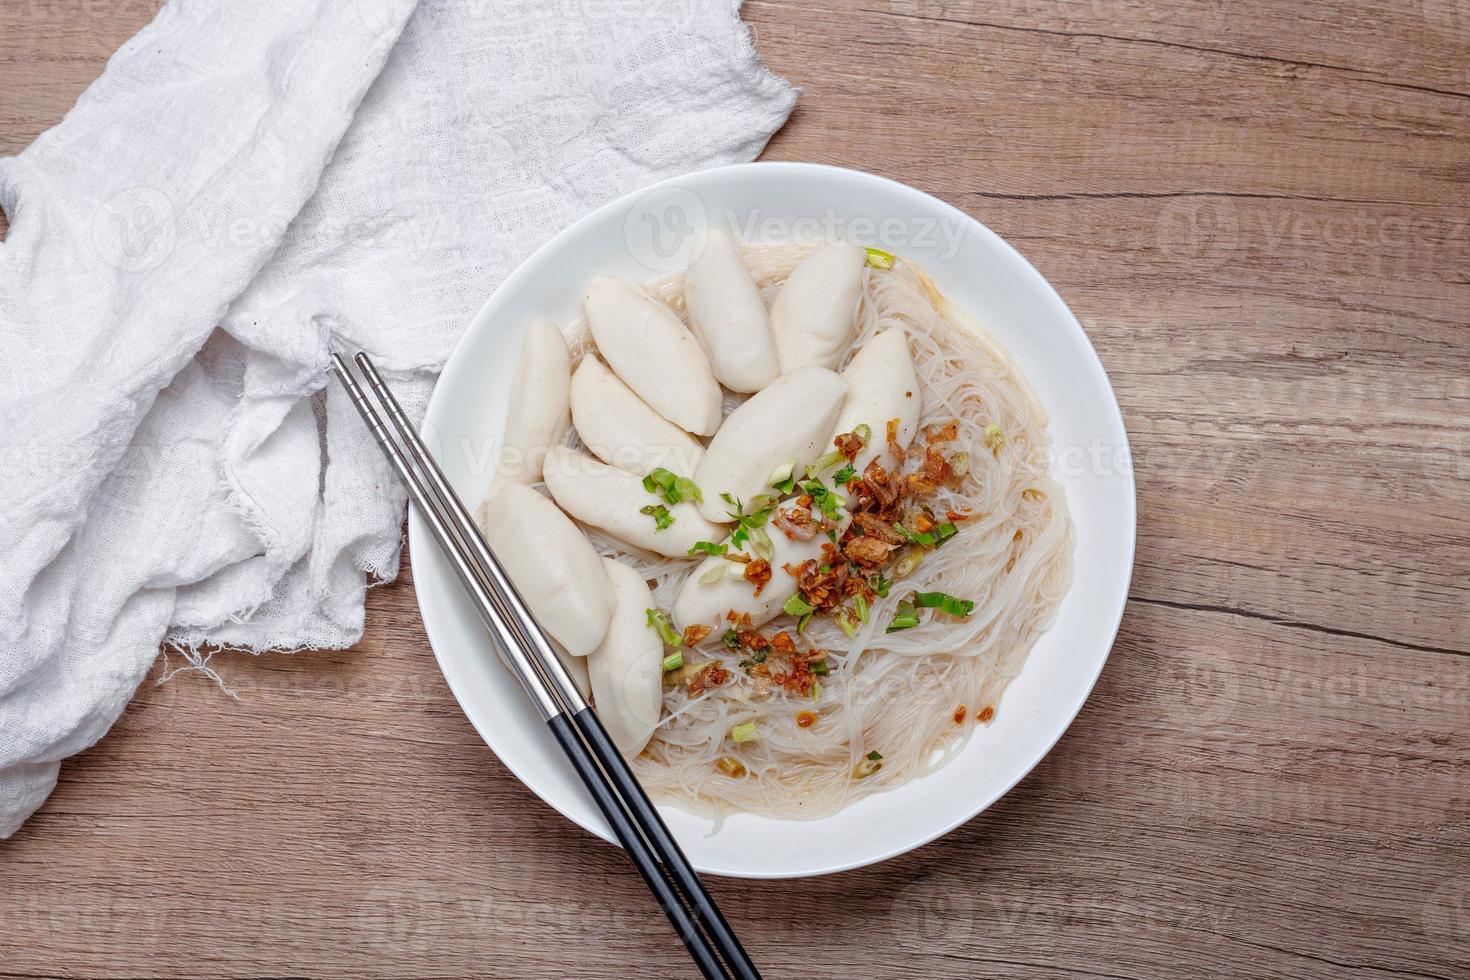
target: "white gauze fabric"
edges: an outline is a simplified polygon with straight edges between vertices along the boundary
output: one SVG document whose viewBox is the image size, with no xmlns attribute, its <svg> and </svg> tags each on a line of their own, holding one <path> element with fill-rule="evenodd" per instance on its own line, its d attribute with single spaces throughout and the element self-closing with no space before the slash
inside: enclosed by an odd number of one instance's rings
<svg viewBox="0 0 1470 980">
<path fill-rule="evenodd" d="M 257 651 L 349 646 L 361 637 L 366 582 L 397 575 L 403 495 L 350 406 L 324 375 L 331 349 L 369 350 L 417 421 L 436 372 L 488 292 L 537 245 L 590 208 L 660 177 L 755 157 L 792 109 L 797 92 L 759 64 L 733 0 L 260 0 L 249 4 L 172 0 L 149 27 L 123 47 L 65 120 L 17 157 L 0 160 L 0 202 L 12 225 L 0 251 L 0 611 L 0 837 L 11 835 L 54 787 L 61 760 L 95 742 L 117 718 L 166 642 L 202 664 L 201 646 L 217 643 Z"/>
</svg>

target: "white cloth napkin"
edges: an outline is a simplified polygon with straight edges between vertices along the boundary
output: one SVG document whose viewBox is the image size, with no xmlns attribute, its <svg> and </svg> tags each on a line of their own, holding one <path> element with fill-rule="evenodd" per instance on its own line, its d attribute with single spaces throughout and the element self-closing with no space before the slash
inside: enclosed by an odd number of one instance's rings
<svg viewBox="0 0 1470 980">
<path fill-rule="evenodd" d="M 533 248 L 587 209 L 661 176 L 753 158 L 790 112 L 797 92 L 763 68 L 738 17 L 739 0 L 220 0 L 170 0 L 153 23 L 125 45 L 65 120 L 17 157 L 0 160 L 0 201 L 12 224 L 0 251 L 0 827 L 8 837 L 54 788 L 60 761 L 105 734 L 167 643 L 201 666 L 206 643 L 259 651 L 349 646 L 361 636 L 366 581 L 397 575 L 403 496 L 357 418 L 323 372 L 331 348 L 368 349 L 417 418 L 436 372 L 487 293 Z"/>
</svg>

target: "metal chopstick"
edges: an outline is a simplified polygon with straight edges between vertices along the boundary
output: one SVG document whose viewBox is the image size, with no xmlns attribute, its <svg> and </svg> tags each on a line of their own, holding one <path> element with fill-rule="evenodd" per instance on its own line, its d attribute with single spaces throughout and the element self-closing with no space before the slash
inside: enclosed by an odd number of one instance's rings
<svg viewBox="0 0 1470 980">
<path fill-rule="evenodd" d="M 737 977 L 748 980 L 761 976 L 732 929 L 596 715 L 586 703 L 538 628 L 527 629 L 535 648 L 531 659 L 547 667 L 552 687 L 613 784 L 619 796 L 699 920 Z M 440 468 L 366 354 L 359 351 L 355 359 L 378 399 L 385 407 L 398 436 L 449 513 L 450 520 L 480 566 L 492 577 L 495 589 L 510 598 L 515 620 L 534 625 L 534 619 Z"/>
<path fill-rule="evenodd" d="M 407 449 L 396 444 L 343 359 L 333 354 L 333 367 L 360 414 L 393 465 L 492 634 L 497 636 L 503 657 L 556 738 L 705 977 L 714 978 L 728 975 L 660 870 L 654 856 L 662 858 L 680 892 L 690 901 L 738 978 L 759 978 L 757 971 L 590 708 L 586 704 L 463 506 L 366 356 L 359 354 L 357 359 Z"/>
<path fill-rule="evenodd" d="M 604 780 L 593 755 L 581 743 L 560 702 L 543 679 L 541 667 L 527 652 L 534 647 L 525 642 L 528 623 L 516 621 L 505 614 L 505 595 L 496 595 L 469 560 L 448 520 L 416 471 L 411 457 L 395 443 L 345 362 L 335 354 L 332 363 L 355 405 L 393 465 L 487 626 L 500 642 L 497 648 L 545 721 L 662 908 L 703 975 L 711 980 L 728 976 L 692 918 L 670 888 L 652 853 Z"/>
</svg>

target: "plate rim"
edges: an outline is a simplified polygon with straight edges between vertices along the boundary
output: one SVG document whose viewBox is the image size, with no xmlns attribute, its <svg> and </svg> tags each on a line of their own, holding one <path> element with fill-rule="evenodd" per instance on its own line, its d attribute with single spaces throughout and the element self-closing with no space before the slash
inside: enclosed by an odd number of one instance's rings
<svg viewBox="0 0 1470 980">
<path fill-rule="evenodd" d="M 516 287 L 541 254 L 612 213 L 623 210 L 643 196 L 713 178 L 713 174 L 788 173 L 797 174 L 832 173 L 909 197 L 947 217 L 957 220 L 1017 258 L 1044 286 L 1082 342 L 1086 367 L 1108 396 L 1109 421 L 1115 424 L 1121 440 L 1118 448 L 1130 464 L 1125 472 L 1127 505 L 1125 571 L 1103 651 L 1076 704 L 1045 745 L 1019 767 L 1013 779 L 982 797 L 976 806 L 963 808 L 955 819 L 943 822 L 939 829 L 879 853 L 816 869 L 774 870 L 698 866 L 699 872 L 724 877 L 763 880 L 815 877 L 847 871 L 887 861 L 930 844 L 984 813 L 1034 771 L 1068 732 L 1091 697 L 1114 648 L 1126 611 L 1137 552 L 1137 484 L 1131 464 L 1131 442 L 1115 389 L 1088 334 L 1051 282 L 1016 248 L 974 216 L 937 197 L 905 183 L 865 171 L 828 164 L 787 161 L 758 161 L 713 167 L 669 177 L 635 188 L 592 210 L 554 234 L 525 257 L 487 297 L 466 326 L 436 378 L 419 429 L 423 435 L 442 400 L 445 379 L 465 368 L 454 361 L 475 327 L 502 291 Z M 420 583 L 430 579 L 418 556 L 434 546 L 422 517 L 409 506 L 408 523 L 409 564 L 413 574 L 415 602 L 436 663 L 462 714 L 501 764 L 544 805 L 564 819 L 614 846 L 620 846 L 601 826 L 589 825 L 546 799 L 497 748 L 493 740 L 468 709 L 445 668 Z"/>
</svg>

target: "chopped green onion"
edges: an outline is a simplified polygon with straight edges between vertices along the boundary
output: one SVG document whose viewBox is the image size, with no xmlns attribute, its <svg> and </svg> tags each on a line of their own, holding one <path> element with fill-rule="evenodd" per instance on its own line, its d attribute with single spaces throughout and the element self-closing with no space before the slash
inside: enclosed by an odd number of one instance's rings
<svg viewBox="0 0 1470 980">
<path fill-rule="evenodd" d="M 640 508 L 640 514 L 650 516 L 655 520 L 656 532 L 664 530 L 671 526 L 676 521 L 664 504 L 648 505 Z"/>
<path fill-rule="evenodd" d="M 739 635 L 735 629 L 728 629 L 722 636 L 722 641 L 727 648 L 734 649 L 738 649 L 740 645 Z"/>
<path fill-rule="evenodd" d="M 862 423 L 854 428 L 853 433 L 858 436 L 864 446 L 868 444 L 872 436 L 872 429 L 868 424 Z"/>
<path fill-rule="evenodd" d="M 957 526 L 952 522 L 948 522 L 936 526 L 932 532 L 912 532 L 900 523 L 894 523 L 893 529 L 911 543 L 927 547 L 936 546 L 946 541 L 957 533 Z"/>
<path fill-rule="evenodd" d="M 797 625 L 797 634 L 803 634 L 813 617 L 814 613 L 807 613 L 799 618 Z"/>
<path fill-rule="evenodd" d="M 642 483 L 645 490 L 650 493 L 661 495 L 669 493 L 674 487 L 677 479 L 676 475 L 664 468 L 656 468 L 644 477 Z"/>
<path fill-rule="evenodd" d="M 663 659 L 662 664 L 663 671 L 667 673 L 678 669 L 682 667 L 684 663 L 682 651 L 677 650 Z"/>
<path fill-rule="evenodd" d="M 893 569 L 895 579 L 905 578 L 914 572 L 923 560 L 925 552 L 918 548 L 907 548 L 895 563 Z"/>
<path fill-rule="evenodd" d="M 833 449 L 808 465 L 805 470 L 805 475 L 808 480 L 844 461 L 845 457 L 841 451 Z"/>
<path fill-rule="evenodd" d="M 787 599 L 783 606 L 784 612 L 797 617 L 808 615 L 814 612 L 815 608 L 804 600 L 799 591 Z"/>
<path fill-rule="evenodd" d="M 698 663 L 687 662 L 680 667 L 667 673 L 667 679 L 676 683 L 686 683 L 705 669 L 708 665 L 708 661 Z"/>
<path fill-rule="evenodd" d="M 727 553 L 728 547 L 726 544 L 718 544 L 707 541 L 697 541 L 688 551 L 688 555 L 693 556 L 699 553 L 712 556 L 723 556 Z"/>
<path fill-rule="evenodd" d="M 774 548 L 773 543 L 767 531 L 762 527 L 756 527 L 749 530 L 752 551 L 760 558 L 770 562 L 774 556 Z"/>
<path fill-rule="evenodd" d="M 751 532 L 764 526 L 769 518 L 775 503 L 775 499 L 766 495 L 759 495 L 751 499 L 751 506 L 759 505 L 757 509 L 747 514 L 740 500 L 725 491 L 720 497 L 734 509 L 726 512 L 730 518 L 738 522 L 737 529 L 732 533 L 730 540 L 737 548 L 742 547 L 751 540 Z"/>
<path fill-rule="evenodd" d="M 722 563 L 716 563 L 702 573 L 698 580 L 700 584 L 712 584 L 721 580 L 725 577 L 727 570 Z"/>
<path fill-rule="evenodd" d="M 994 455 L 998 456 L 1001 449 L 1005 444 L 1006 440 L 1004 432 L 998 424 L 992 421 L 987 423 L 984 433 L 984 442 L 987 448 L 991 450 Z"/>
<path fill-rule="evenodd" d="M 790 493 L 794 487 L 795 479 L 794 473 L 795 460 L 780 465 L 772 472 L 769 484 L 783 494 Z"/>
<path fill-rule="evenodd" d="M 855 778 L 860 779 L 868 777 L 879 770 L 882 766 L 882 762 L 878 760 L 865 760 L 860 761 L 854 768 L 853 773 Z"/>
<path fill-rule="evenodd" d="M 721 492 L 721 498 L 734 509 L 727 511 L 727 516 L 738 522 L 737 527 L 730 537 L 730 542 L 737 548 L 743 547 L 749 540 L 749 535 L 744 525 L 744 508 L 740 500 L 727 492 Z"/>
<path fill-rule="evenodd" d="M 814 678 L 810 691 L 810 699 L 815 702 L 819 699 L 822 689 L 820 683 Z"/>
<path fill-rule="evenodd" d="M 871 761 L 878 761 L 883 759 L 883 756 L 878 751 L 874 750 L 869 752 L 866 756 L 867 759 Z"/>
<path fill-rule="evenodd" d="M 914 604 L 909 601 L 903 601 L 898 604 L 896 615 L 886 628 L 885 633 L 891 633 L 915 627 L 918 625 L 917 613 Z"/>
<path fill-rule="evenodd" d="M 834 475 L 833 479 L 835 484 L 840 485 L 844 485 L 856 477 L 857 474 L 855 469 L 850 463 L 840 468 Z"/>
<path fill-rule="evenodd" d="M 869 607 L 867 601 L 862 594 L 854 595 L 854 609 L 857 615 L 859 623 L 867 623 L 869 616 Z"/>
<path fill-rule="evenodd" d="M 674 629 L 666 614 L 656 608 L 645 609 L 647 620 L 647 625 L 655 629 L 663 642 L 666 646 L 678 648 L 682 645 L 682 635 Z"/>
<path fill-rule="evenodd" d="M 895 255 L 884 250 L 868 247 L 866 251 L 867 257 L 866 261 L 869 266 L 883 270 L 893 269 L 896 259 Z"/>
<path fill-rule="evenodd" d="M 845 611 L 835 617 L 838 625 L 849 639 L 856 637 L 857 627 L 850 616 Z"/>
<path fill-rule="evenodd" d="M 968 452 L 961 452 L 956 454 L 951 458 L 950 463 L 951 469 L 955 476 L 960 477 L 964 477 L 968 472 L 970 465 L 970 457 Z"/>
<path fill-rule="evenodd" d="M 914 605 L 923 608 L 936 608 L 947 614 L 963 618 L 968 616 L 973 610 L 975 606 L 974 600 L 961 599 L 943 592 L 917 592 L 913 598 Z"/>
<path fill-rule="evenodd" d="M 815 675 L 822 676 L 827 676 L 830 672 L 830 668 L 825 659 L 824 660 L 816 661 L 809 664 L 810 668 Z"/>
<path fill-rule="evenodd" d="M 690 479 L 681 477 L 676 481 L 675 488 L 681 500 L 691 500 L 697 503 L 703 503 L 702 490 Z"/>
<path fill-rule="evenodd" d="M 732 741 L 736 744 L 740 744 L 758 739 L 758 732 L 757 725 L 754 721 L 734 726 L 731 730 L 731 735 Z"/>
<path fill-rule="evenodd" d="M 885 598 L 888 596 L 892 581 L 884 577 L 883 573 L 877 572 L 870 578 L 869 583 L 876 595 L 880 598 Z"/>
<path fill-rule="evenodd" d="M 933 546 L 937 540 L 936 534 L 929 532 L 912 532 L 900 523 L 893 523 L 893 530 L 911 543 L 926 546 Z"/>
<path fill-rule="evenodd" d="M 833 493 L 818 479 L 812 478 L 801 484 L 800 489 L 807 495 L 811 496 L 814 502 L 828 520 L 836 520 L 840 509 L 846 502 L 845 498 Z"/>
<path fill-rule="evenodd" d="M 691 499 L 697 503 L 703 503 L 702 491 L 691 479 L 678 476 L 665 468 L 656 468 L 643 478 L 643 487 L 647 492 L 662 496 L 667 503 L 674 504 Z"/>
</svg>

